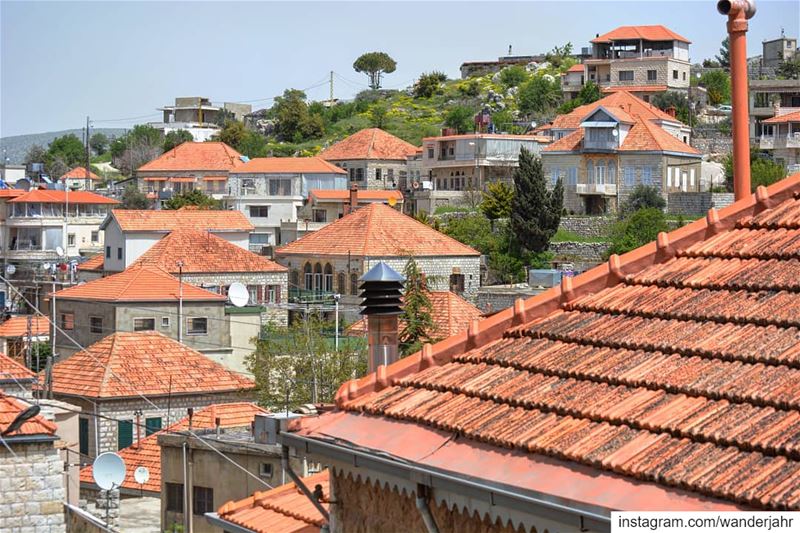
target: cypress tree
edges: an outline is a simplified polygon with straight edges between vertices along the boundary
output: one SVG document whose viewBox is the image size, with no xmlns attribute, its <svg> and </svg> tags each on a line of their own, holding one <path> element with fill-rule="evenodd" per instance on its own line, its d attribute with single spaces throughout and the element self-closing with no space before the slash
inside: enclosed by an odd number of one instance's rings
<svg viewBox="0 0 800 533">
<path fill-rule="evenodd" d="M 513 175 L 516 191 L 512 205 L 511 228 L 516 238 L 523 248 L 530 252 L 537 253 L 546 251 L 550 240 L 555 234 L 558 228 L 563 207 L 563 182 L 559 177 L 552 191 L 548 191 L 541 159 L 522 147 L 519 158 L 519 166 Z"/>
<path fill-rule="evenodd" d="M 403 310 L 400 319 L 402 323 L 399 339 L 403 354 L 407 355 L 419 350 L 423 343 L 434 341 L 432 336 L 435 328 L 432 316 L 432 305 L 424 277 L 413 257 L 408 260 L 403 273 L 406 279 L 403 299 L 404 303 Z"/>
</svg>

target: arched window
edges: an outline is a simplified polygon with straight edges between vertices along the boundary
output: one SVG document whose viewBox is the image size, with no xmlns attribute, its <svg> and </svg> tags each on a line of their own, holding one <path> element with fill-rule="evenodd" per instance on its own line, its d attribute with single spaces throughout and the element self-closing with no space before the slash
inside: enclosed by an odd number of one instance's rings
<svg viewBox="0 0 800 533">
<path fill-rule="evenodd" d="M 316 263 L 314 267 L 314 289 L 317 293 L 322 291 L 322 267 L 320 263 Z"/>
<path fill-rule="evenodd" d="M 304 286 L 305 290 L 309 290 L 309 291 L 313 290 L 313 278 L 312 267 L 310 263 L 306 263 L 304 267 Z"/>
<path fill-rule="evenodd" d="M 346 277 L 344 273 L 340 272 L 337 276 L 337 292 L 342 295 L 346 294 Z"/>
<path fill-rule="evenodd" d="M 299 288 L 299 275 L 300 275 L 298 270 L 294 269 L 291 273 L 290 283 L 291 287 L 289 288 L 295 289 Z"/>
<path fill-rule="evenodd" d="M 333 269 L 329 262 L 324 266 L 324 292 L 333 293 Z"/>
<path fill-rule="evenodd" d="M 356 273 L 352 273 L 350 276 L 351 294 L 354 295 L 358 295 L 358 276 Z"/>
</svg>

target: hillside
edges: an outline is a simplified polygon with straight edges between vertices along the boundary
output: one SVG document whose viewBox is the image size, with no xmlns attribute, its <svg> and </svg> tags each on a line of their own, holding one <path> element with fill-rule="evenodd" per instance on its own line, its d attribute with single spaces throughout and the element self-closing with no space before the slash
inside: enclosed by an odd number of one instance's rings
<svg viewBox="0 0 800 533">
<path fill-rule="evenodd" d="M 9 160 L 9 164 L 22 164 L 30 147 L 38 144 L 45 148 L 53 140 L 58 137 L 70 134 L 75 134 L 78 138 L 82 138 L 83 132 L 80 128 L 60 131 L 4 137 L 0 138 L 0 154 L 4 151 Z M 121 128 L 91 128 L 92 134 L 97 133 L 102 133 L 110 138 L 122 135 L 127 131 Z"/>
</svg>

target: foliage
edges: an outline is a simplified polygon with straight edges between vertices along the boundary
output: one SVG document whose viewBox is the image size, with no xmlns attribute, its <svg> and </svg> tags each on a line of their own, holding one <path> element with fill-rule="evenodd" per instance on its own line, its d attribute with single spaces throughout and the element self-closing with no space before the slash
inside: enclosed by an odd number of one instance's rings
<svg viewBox="0 0 800 533">
<path fill-rule="evenodd" d="M 720 68 L 721 66 L 718 61 L 709 59 L 704 59 L 701 65 L 705 68 Z"/>
<path fill-rule="evenodd" d="M 490 221 L 482 214 L 476 213 L 469 215 L 449 218 L 442 230 L 445 234 L 473 248 L 486 255 L 501 248 L 501 244 L 498 239 L 497 235 L 493 233 Z"/>
<path fill-rule="evenodd" d="M 98 155 L 102 154 L 106 152 L 109 146 L 109 140 L 107 136 L 101 132 L 97 132 L 91 136 L 89 140 L 89 144 L 94 153 Z"/>
<path fill-rule="evenodd" d="M 529 75 L 527 71 L 523 66 L 517 65 L 513 65 L 504 68 L 500 71 L 499 78 L 500 83 L 504 88 L 517 87 L 528 79 Z"/>
<path fill-rule="evenodd" d="M 415 213 L 413 218 L 418 221 L 426 225 L 430 225 L 431 221 L 430 217 L 427 211 L 423 209 L 421 209 Z"/>
<path fill-rule="evenodd" d="M 668 110 L 671 107 L 675 107 L 676 117 L 680 121 L 688 124 L 690 122 L 689 105 L 687 94 L 676 91 L 667 91 L 654 95 L 651 99 L 651 103 L 655 106 L 664 111 Z"/>
<path fill-rule="evenodd" d="M 149 203 L 146 197 L 135 184 L 128 184 L 125 189 L 122 196 L 122 204 L 118 207 L 121 209 L 146 209 L 149 207 Z"/>
<path fill-rule="evenodd" d="M 175 210 L 189 206 L 193 206 L 202 209 L 221 209 L 220 201 L 208 196 L 198 189 L 194 189 L 172 196 L 169 200 L 164 203 L 164 209 Z"/>
<path fill-rule="evenodd" d="M 698 83 L 701 86 L 706 88 L 708 96 L 709 104 L 714 105 L 730 102 L 731 96 L 731 81 L 730 76 L 725 70 L 712 70 L 704 73 L 701 77 Z"/>
<path fill-rule="evenodd" d="M 450 109 L 446 114 L 444 120 L 444 124 L 450 128 L 456 129 L 459 134 L 474 132 L 474 117 L 475 113 L 473 109 L 466 106 L 460 105 Z"/>
<path fill-rule="evenodd" d="M 443 73 L 439 71 L 435 71 L 428 73 L 423 73 L 413 87 L 413 94 L 415 98 L 429 98 L 436 94 L 440 94 L 442 90 L 441 84 L 447 80 L 447 76 Z"/>
<path fill-rule="evenodd" d="M 271 111 L 277 121 L 276 128 L 276 135 L 279 140 L 298 143 L 309 139 L 321 137 L 324 133 L 324 123 L 320 114 L 310 114 L 306 99 L 306 95 L 303 91 L 292 89 L 286 89 L 281 97 L 277 97 Z"/>
<path fill-rule="evenodd" d="M 583 86 L 575 98 L 564 103 L 558 109 L 558 114 L 566 114 L 572 111 L 579 106 L 595 102 L 602 97 L 601 90 L 597 84 L 590 80 Z"/>
<path fill-rule="evenodd" d="M 611 233 L 611 244 L 607 254 L 621 254 L 642 246 L 656 239 L 659 232 L 669 231 L 664 214 L 660 209 L 652 208 L 646 208 L 634 212 L 624 219 L 613 226 Z"/>
<path fill-rule="evenodd" d="M 756 148 L 751 147 L 750 156 L 751 184 L 751 192 L 755 192 L 756 188 L 761 185 L 766 186 L 770 185 L 785 178 L 786 174 L 785 167 L 761 155 Z M 734 165 L 733 154 L 728 154 L 723 161 L 725 170 L 726 185 L 728 191 L 733 191 Z"/>
<path fill-rule="evenodd" d="M 370 52 L 362 55 L 353 63 L 353 67 L 356 72 L 365 73 L 368 77 L 369 85 L 372 90 L 376 90 L 380 88 L 382 75 L 394 72 L 396 69 L 396 61 L 384 52 Z"/>
<path fill-rule="evenodd" d="M 385 127 L 388 117 L 389 109 L 385 102 L 376 102 L 371 108 L 369 112 L 369 116 L 372 127 L 381 128 Z"/>
<path fill-rule="evenodd" d="M 796 55 L 793 60 L 784 61 L 780 64 L 777 70 L 778 76 L 787 79 L 796 79 L 800 78 L 800 55 Z"/>
<path fill-rule="evenodd" d="M 561 98 L 561 93 L 560 84 L 552 78 L 552 76 L 543 75 L 534 77 L 520 85 L 517 97 L 518 107 L 521 113 L 526 114 L 546 112 L 557 104 Z"/>
<path fill-rule="evenodd" d="M 256 340 L 256 350 L 247 357 L 247 364 L 256 381 L 258 402 L 262 405 L 276 411 L 293 408 L 308 403 L 331 402 L 340 385 L 350 379 L 364 375 L 366 371 L 366 346 L 362 339 L 340 338 L 340 348 L 336 351 L 333 341 L 325 330 L 326 325 L 318 315 L 311 314 L 303 320 L 298 320 L 287 328 L 271 323 L 263 327 L 260 337 Z"/>
<path fill-rule="evenodd" d="M 507 109 L 504 109 L 491 114 L 491 120 L 496 132 L 522 133 L 515 124 L 512 112 Z"/>
<path fill-rule="evenodd" d="M 48 359 L 52 354 L 50 342 L 32 342 L 30 350 L 32 367 L 31 370 L 38 373 L 46 368 Z"/>
<path fill-rule="evenodd" d="M 33 144 L 35 145 L 31 145 L 26 154 L 24 161 L 26 167 L 33 163 L 44 163 L 47 152 L 45 148 L 37 144 Z"/>
<path fill-rule="evenodd" d="M 497 251 L 499 252 L 494 252 L 489 255 L 488 265 L 491 270 L 494 277 L 499 281 L 506 284 L 518 283 L 525 280 L 525 266 L 521 260 L 513 255 Z"/>
<path fill-rule="evenodd" d="M 620 207 L 620 215 L 622 218 L 638 210 L 643 209 L 655 208 L 663 211 L 666 207 L 666 202 L 656 187 L 638 184 L 629 195 L 627 199 Z"/>
<path fill-rule="evenodd" d="M 405 265 L 403 274 L 406 279 L 405 286 L 403 308 L 400 319 L 404 324 L 399 337 L 400 349 L 403 355 L 408 355 L 421 349 L 424 343 L 434 342 L 435 326 L 432 315 L 433 307 L 427 290 L 425 278 L 415 260 L 412 256 Z"/>
<path fill-rule="evenodd" d="M 504 182 L 498 181 L 489 183 L 485 192 L 483 198 L 480 208 L 484 215 L 490 220 L 496 220 L 502 218 L 508 218 L 511 213 L 511 208 L 514 196 L 514 190 Z"/>
<path fill-rule="evenodd" d="M 721 46 L 719 50 L 719 54 L 715 56 L 716 63 L 717 63 L 722 67 L 729 70 L 730 64 L 730 41 L 729 37 L 725 37 L 725 39 L 721 42 Z"/>
<path fill-rule="evenodd" d="M 225 143 L 244 155 L 251 158 L 258 157 L 263 157 L 267 155 L 267 143 L 265 138 L 260 134 L 245 127 L 241 122 L 235 121 L 229 121 L 225 125 L 214 138 L 214 139 Z"/>
<path fill-rule="evenodd" d="M 563 181 L 559 178 L 552 191 L 548 191 L 540 157 L 539 159 L 523 147 L 519 157 L 519 166 L 514 173 L 514 181 L 516 193 L 512 204 L 511 229 L 522 248 L 533 253 L 546 251 L 550 240 L 558 229 L 563 205 Z"/>
<path fill-rule="evenodd" d="M 147 125 L 135 125 L 133 129 L 112 141 L 110 149 L 112 156 L 112 164 L 124 175 L 131 176 L 135 170 L 163 153 L 163 135 L 159 130 Z"/>
<path fill-rule="evenodd" d="M 185 142 L 192 142 L 194 139 L 191 133 L 186 130 L 174 130 L 167 133 L 164 138 L 163 147 L 163 151 L 166 152 Z"/>
<path fill-rule="evenodd" d="M 572 57 L 573 46 L 571 42 L 567 42 L 564 46 L 555 46 L 551 51 L 546 54 L 545 59 L 548 62 L 556 68 L 560 68 L 565 62 L 568 59 Z"/>
<path fill-rule="evenodd" d="M 481 89 L 480 83 L 476 79 L 471 79 L 466 82 L 458 86 L 458 91 L 461 95 L 469 97 L 476 97 L 480 95 Z"/>
</svg>

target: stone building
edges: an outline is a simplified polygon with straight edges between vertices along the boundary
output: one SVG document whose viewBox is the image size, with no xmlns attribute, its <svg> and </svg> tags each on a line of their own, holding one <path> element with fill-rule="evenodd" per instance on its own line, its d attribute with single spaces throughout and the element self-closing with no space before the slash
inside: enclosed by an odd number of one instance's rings
<svg viewBox="0 0 800 533">
<path fill-rule="evenodd" d="M 749 87 L 748 96 L 749 96 L 750 138 L 754 140 L 772 131 L 768 124 L 765 128 L 764 122 L 778 115 L 789 114 L 800 111 L 800 79 L 751 79 L 748 83 Z"/>
<path fill-rule="evenodd" d="M 570 100 L 576 98 L 583 87 L 585 83 L 585 69 L 584 65 L 579 63 L 572 66 L 564 73 L 561 76 L 561 87 L 562 93 L 566 99 Z"/>
<path fill-rule="evenodd" d="M 27 351 L 30 343 L 48 342 L 50 328 L 48 318 L 40 314 L 34 315 L 19 315 L 10 317 L 0 325 L 0 352 L 20 362 L 26 361 Z"/>
<path fill-rule="evenodd" d="M 185 416 L 187 408 L 197 409 L 213 404 L 238 402 L 249 399 L 255 386 L 254 382 L 221 366 L 200 353 L 157 332 L 119 332 L 108 336 L 66 359 L 56 363 L 52 370 L 52 390 L 55 398 L 81 407 L 79 439 L 80 453 L 89 457 L 96 457 L 99 453 L 120 450 L 161 429 L 177 422 Z"/>
<path fill-rule="evenodd" d="M 41 532 L 48 533 L 65 533 L 64 512 L 65 493 L 63 483 L 63 463 L 54 445 L 56 439 L 56 425 L 41 416 L 35 416 L 24 421 L 18 428 L 3 435 L 4 446 L 0 446 L 0 531 L 27 533 Z M 5 432 L 13 421 L 30 406 L 21 401 L 11 398 L 0 392 L 0 431 Z"/>
<path fill-rule="evenodd" d="M 163 122 L 151 122 L 147 124 L 165 134 L 175 131 L 188 131 L 192 136 L 194 141 L 200 142 L 209 141 L 218 133 L 225 122 L 231 120 L 244 121 L 246 116 L 252 112 L 252 105 L 248 104 L 227 102 L 216 104 L 206 97 L 195 96 L 197 97 L 176 97 L 173 105 L 157 109 L 163 113 Z"/>
<path fill-rule="evenodd" d="M 96 189 L 102 180 L 100 177 L 85 167 L 80 166 L 76 166 L 68 172 L 63 175 L 58 180 L 65 185 L 65 187 L 72 191 L 81 190 L 88 191 Z"/>
<path fill-rule="evenodd" d="M 476 76 L 481 76 L 498 72 L 509 66 L 526 66 L 531 63 L 538 63 L 545 62 L 546 58 L 544 54 L 534 55 L 511 55 L 511 47 L 509 47 L 509 54 L 506 56 L 502 56 L 495 60 L 472 60 L 463 62 L 460 67 L 461 78 L 465 79 Z"/>
<path fill-rule="evenodd" d="M 398 272 L 402 272 L 409 258 L 413 257 L 427 278 L 430 290 L 450 290 L 470 299 L 474 297 L 480 284 L 480 256 L 479 252 L 384 204 L 374 203 L 360 208 L 317 231 L 276 250 L 275 260 L 289 269 L 290 295 L 297 301 L 306 296 L 316 298 L 326 295 L 340 294 L 345 314 L 351 320 L 356 319 L 359 302 L 358 279 L 382 260 Z"/>
<path fill-rule="evenodd" d="M 408 176 L 408 158 L 416 154 L 417 148 L 409 143 L 378 128 L 370 128 L 359 131 L 323 150 L 319 156 L 348 172 L 350 183 L 355 183 L 361 190 L 374 189 L 395 189 L 400 181 Z"/>
<path fill-rule="evenodd" d="M 0 352 L 0 393 L 4 393 L 8 395 L 31 398 L 33 386 L 37 381 L 37 376 L 22 363 Z"/>
<path fill-rule="evenodd" d="M 783 32 L 779 38 L 762 41 L 762 47 L 761 66 L 768 68 L 778 68 L 783 62 L 790 61 L 798 55 L 797 38 L 786 37 Z"/>
<path fill-rule="evenodd" d="M 759 149 L 771 152 L 773 157 L 776 162 L 786 167 L 788 174 L 800 172 L 800 110 L 787 113 L 783 113 L 780 107 L 776 107 L 776 116 L 761 122 L 763 131 L 759 141 Z"/>
<path fill-rule="evenodd" d="M 578 107 L 571 113 L 557 117 L 550 130 L 556 141 L 542 151 L 542 162 L 545 174 L 553 186 L 559 177 L 564 183 L 564 207 L 573 213 L 584 214 L 601 214 L 614 212 L 637 185 L 656 187 L 667 201 L 671 192 L 699 192 L 702 154 L 682 140 L 688 128 L 672 116 L 621 90 L 591 104 Z"/>
</svg>

